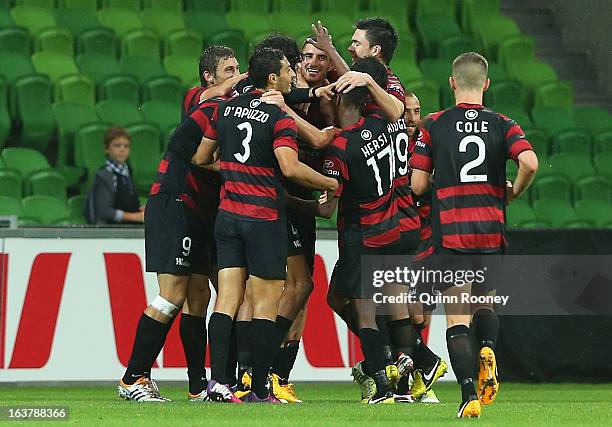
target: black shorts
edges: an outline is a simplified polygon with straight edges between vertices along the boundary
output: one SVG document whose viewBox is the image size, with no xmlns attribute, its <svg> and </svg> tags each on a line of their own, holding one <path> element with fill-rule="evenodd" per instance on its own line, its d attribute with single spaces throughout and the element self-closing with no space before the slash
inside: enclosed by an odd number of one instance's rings
<svg viewBox="0 0 612 427">
<path fill-rule="evenodd" d="M 288 222 L 288 257 L 296 255 L 304 255 L 311 273 L 314 271 L 314 262 L 316 235 L 316 227 L 314 218 L 307 218 L 301 219 L 290 219 Z"/>
<path fill-rule="evenodd" d="M 212 272 L 214 264 L 215 245 L 212 227 L 206 225 L 206 221 L 192 210 L 185 205 L 183 201 L 172 195 L 159 193 L 148 199 L 145 210 L 145 247 L 146 271 L 151 272 L 181 275 L 199 274 L 208 275 Z"/>
<path fill-rule="evenodd" d="M 219 270 L 234 267 L 246 267 L 249 274 L 263 279 L 274 280 L 285 280 L 286 276 L 287 240 L 287 227 L 286 220 L 266 221 L 251 221 L 236 218 L 220 210 L 216 218 L 215 235 L 217 245 L 217 266 Z"/>
<path fill-rule="evenodd" d="M 399 241 L 393 245 L 392 250 L 396 252 L 392 255 L 413 255 L 415 254 L 420 242 L 420 230 L 412 230 L 414 231 L 402 232 L 401 237 Z"/>
</svg>

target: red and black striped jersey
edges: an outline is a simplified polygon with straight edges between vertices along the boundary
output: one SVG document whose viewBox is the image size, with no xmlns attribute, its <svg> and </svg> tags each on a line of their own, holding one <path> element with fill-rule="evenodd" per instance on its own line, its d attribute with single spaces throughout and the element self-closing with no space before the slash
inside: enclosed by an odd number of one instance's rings
<svg viewBox="0 0 612 427">
<path fill-rule="evenodd" d="M 400 80 L 393 72 L 390 68 L 386 68 L 387 76 L 387 81 L 385 89 L 387 93 L 388 93 L 400 100 L 404 105 L 405 101 L 405 89 Z M 381 114 L 380 107 L 375 103 L 370 96 L 365 110 L 364 115 L 378 113 L 376 114 Z"/>
<path fill-rule="evenodd" d="M 202 86 L 197 86 L 191 88 L 186 94 L 183 101 L 181 111 L 181 121 L 185 120 L 189 115 L 200 103 L 201 94 L 207 89 Z"/>
<path fill-rule="evenodd" d="M 348 236 L 357 235 L 365 247 L 383 247 L 396 241 L 401 237 L 398 210 L 393 188 L 394 162 L 393 143 L 387 129 L 387 122 L 377 115 L 363 117 L 356 123 L 344 129 L 327 148 L 324 166 L 325 174 L 338 180 L 339 184 L 335 196 L 339 198 L 338 226 L 340 246 Z"/>
<path fill-rule="evenodd" d="M 432 241 L 434 249 L 441 247 L 472 253 L 483 253 L 494 252 L 505 246 L 505 214 L 506 162 L 509 158 L 515 161 L 521 152 L 532 149 L 519 125 L 510 118 L 476 104 L 459 104 L 454 107 L 435 114 L 427 119 L 410 162 L 412 168 L 435 173 L 432 191 L 431 215 Z"/>
<path fill-rule="evenodd" d="M 214 214 L 217 208 L 220 185 L 220 178 L 218 173 L 198 168 L 192 164 L 191 160 L 204 136 L 210 137 L 215 135 L 211 122 L 212 118 L 223 98 L 212 98 L 200 104 L 175 130 L 159 165 L 157 177 L 151 188 L 150 194 L 154 195 L 160 192 L 178 197 L 184 201 L 186 205 L 202 215 Z"/>
<path fill-rule="evenodd" d="M 409 175 L 410 171 L 409 166 L 409 161 L 411 153 L 410 148 L 411 144 L 404 119 L 402 118 L 395 122 L 388 124 L 388 131 L 392 139 L 395 156 L 395 172 L 393 185 L 397 201 L 400 218 L 400 225 L 402 234 L 419 229 L 420 225 L 419 216 L 415 209 L 410 186 Z"/>
<path fill-rule="evenodd" d="M 213 119 L 217 134 L 214 139 L 218 139 L 220 147 L 220 166 L 222 181 L 220 209 L 240 219 L 258 221 L 271 221 L 286 217 L 282 175 L 273 151 L 281 147 L 289 147 L 297 152 L 297 129 L 295 120 L 277 106 L 260 102 L 261 91 L 256 90 L 229 100 L 218 109 L 217 114 Z"/>
</svg>

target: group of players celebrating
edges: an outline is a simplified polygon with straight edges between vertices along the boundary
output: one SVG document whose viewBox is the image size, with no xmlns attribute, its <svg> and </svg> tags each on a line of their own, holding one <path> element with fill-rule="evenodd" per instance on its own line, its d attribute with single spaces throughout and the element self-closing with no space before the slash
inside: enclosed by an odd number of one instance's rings
<svg viewBox="0 0 612 427">
<path fill-rule="evenodd" d="M 504 206 L 527 189 L 537 169 L 537 159 L 519 126 L 510 119 L 483 107 L 482 97 L 489 84 L 486 59 L 473 52 L 456 57 L 449 82 L 456 96 L 456 106 L 421 119 L 418 97 L 406 90 L 389 67 L 399 37 L 391 25 L 381 17 L 358 20 L 349 50 L 354 61 L 350 68 L 338 53 L 326 28 L 319 21 L 300 50 L 295 40 L 283 35 L 271 35 L 256 46 L 249 60 L 248 72 L 241 74 L 232 49 L 214 45 L 203 51 L 199 64 L 201 86 L 191 89 L 184 98 L 182 121 L 173 134 L 161 162 L 145 213 L 146 270 L 157 273 L 160 293 L 145 310 L 138 323 L 131 358 L 118 387 L 119 396 L 127 400 L 165 402 L 149 372 L 180 309 L 180 334 L 188 367 L 189 401 L 300 403 L 289 380 L 304 325 L 306 303 L 313 287 L 315 216 L 330 218 L 338 210 L 338 258 L 329 288 L 328 303 L 358 337 L 365 359 L 351 369 L 364 403 L 438 402 L 431 387 L 447 370 L 447 364 L 426 346 L 420 332 L 429 324 L 433 307 L 416 304 L 393 305 L 390 314 L 378 315 L 369 289 L 361 284 L 361 255 L 401 255 L 425 264 L 435 255 L 500 254 L 505 246 Z M 494 351 L 500 324 L 490 304 L 475 307 L 446 307 L 448 353 L 463 396 L 458 417 L 479 417 L 482 404 L 492 404 L 499 388 Z M 514 184 L 505 180 L 505 160 L 514 159 L 520 167 Z M 216 303 L 207 328 L 206 313 L 210 297 L 209 281 L 217 291 Z M 208 330 L 211 376 L 207 379 L 204 363 Z M 452 295 L 457 287 L 438 285 L 435 291 Z M 470 327 L 480 346 L 477 353 L 471 344 Z M 495 293 L 493 285 L 472 292 Z"/>
</svg>

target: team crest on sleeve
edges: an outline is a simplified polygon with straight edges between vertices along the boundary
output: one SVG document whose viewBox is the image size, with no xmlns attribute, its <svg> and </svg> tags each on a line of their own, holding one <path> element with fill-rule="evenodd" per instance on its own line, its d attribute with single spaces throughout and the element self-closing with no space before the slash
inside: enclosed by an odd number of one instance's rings
<svg viewBox="0 0 612 427">
<path fill-rule="evenodd" d="M 466 119 L 471 120 L 473 120 L 477 118 L 478 116 L 478 111 L 474 109 L 470 109 L 466 111 L 465 114 Z"/>
<path fill-rule="evenodd" d="M 365 129 L 361 131 L 361 138 L 364 140 L 371 140 L 372 136 L 371 130 Z"/>
<path fill-rule="evenodd" d="M 251 100 L 249 105 L 250 105 L 251 108 L 256 108 L 260 105 L 261 101 L 259 98 L 257 98 L 252 100 Z"/>
</svg>

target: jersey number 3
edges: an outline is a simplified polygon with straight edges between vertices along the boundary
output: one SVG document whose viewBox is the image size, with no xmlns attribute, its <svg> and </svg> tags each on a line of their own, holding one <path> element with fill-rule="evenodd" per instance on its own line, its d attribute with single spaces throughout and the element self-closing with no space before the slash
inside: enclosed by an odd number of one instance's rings
<svg viewBox="0 0 612 427">
<path fill-rule="evenodd" d="M 252 137 L 252 125 L 248 122 L 244 122 L 237 125 L 237 128 L 242 131 L 242 130 L 246 130 L 246 135 L 242 141 L 242 145 L 244 148 L 244 154 L 239 153 L 235 153 L 234 156 L 239 162 L 244 163 L 247 161 L 251 153 L 250 148 L 250 144 Z"/>
<path fill-rule="evenodd" d="M 460 178 L 461 182 L 487 182 L 487 174 L 470 174 L 469 172 L 473 169 L 479 166 L 485 161 L 486 149 L 484 140 L 480 137 L 476 135 L 470 135 L 465 137 L 460 141 L 459 148 L 459 152 L 463 153 L 467 152 L 467 146 L 471 143 L 475 143 L 478 148 L 478 154 L 476 158 L 466 163 L 460 170 Z"/>
</svg>

